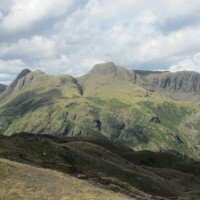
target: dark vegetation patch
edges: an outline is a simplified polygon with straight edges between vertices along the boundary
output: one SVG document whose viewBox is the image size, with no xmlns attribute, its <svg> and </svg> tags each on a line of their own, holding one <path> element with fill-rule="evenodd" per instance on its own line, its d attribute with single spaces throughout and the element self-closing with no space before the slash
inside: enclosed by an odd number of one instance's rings
<svg viewBox="0 0 200 200">
<path fill-rule="evenodd" d="M 133 125 L 135 126 L 130 126 L 126 128 L 122 134 L 121 134 L 119 139 L 123 141 L 125 141 L 125 143 L 129 146 L 133 145 L 134 147 L 134 145 L 139 143 L 144 144 L 148 144 L 149 140 L 149 136 L 147 130 L 143 127 L 139 125 Z"/>
<path fill-rule="evenodd" d="M 200 167 L 199 163 L 191 159 L 187 159 L 187 161 L 180 156 L 177 156 L 175 152 L 161 152 L 155 153 L 148 151 L 135 152 L 127 147 L 120 144 L 117 145 L 104 138 L 84 138 L 56 137 L 49 135 L 37 135 L 25 133 L 20 133 L 7 137 L 1 137 L 0 144 L 0 157 L 9 159 L 42 167 L 49 168 L 73 175 L 79 178 L 83 177 L 106 187 L 107 189 L 118 190 L 122 191 L 130 196 L 134 195 L 129 186 L 138 188 L 138 189 L 150 194 L 166 197 L 183 197 L 193 195 L 195 196 L 194 191 L 197 191 L 200 186 L 199 171 Z M 182 179 L 185 179 L 184 184 L 181 183 Z"/>
</svg>

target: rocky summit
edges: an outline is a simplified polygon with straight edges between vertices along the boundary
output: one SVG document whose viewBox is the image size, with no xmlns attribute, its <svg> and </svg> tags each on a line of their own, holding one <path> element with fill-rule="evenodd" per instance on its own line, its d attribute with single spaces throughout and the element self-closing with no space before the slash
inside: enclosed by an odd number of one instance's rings
<svg viewBox="0 0 200 200">
<path fill-rule="evenodd" d="M 125 81 L 130 82 L 135 81 L 135 74 L 133 70 L 130 70 L 124 67 L 115 65 L 115 64 L 111 62 L 106 62 L 108 63 L 96 64 L 92 69 L 86 76 L 94 76 L 92 77 L 98 76 L 103 77 L 101 76 L 110 77 L 115 77 Z"/>
</svg>

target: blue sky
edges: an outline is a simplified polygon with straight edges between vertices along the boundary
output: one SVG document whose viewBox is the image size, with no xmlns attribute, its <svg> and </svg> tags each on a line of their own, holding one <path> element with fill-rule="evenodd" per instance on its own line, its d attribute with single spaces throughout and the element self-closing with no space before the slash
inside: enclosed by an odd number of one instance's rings
<svg viewBox="0 0 200 200">
<path fill-rule="evenodd" d="M 172 71 L 187 70 L 200 71 L 200 0 L 0 0 L 0 83 L 8 83 L 24 68 L 28 68 L 32 70 L 40 69 L 49 74 L 67 73 L 76 76 L 83 74 L 92 68 L 94 64 L 104 62 L 111 61 L 119 65 L 126 66 L 133 69 L 160 70 L 168 70 Z"/>
</svg>

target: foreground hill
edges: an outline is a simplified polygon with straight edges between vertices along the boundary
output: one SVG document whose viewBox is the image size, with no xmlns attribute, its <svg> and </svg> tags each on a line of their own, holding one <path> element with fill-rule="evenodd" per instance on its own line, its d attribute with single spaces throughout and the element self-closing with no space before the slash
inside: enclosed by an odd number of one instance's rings
<svg viewBox="0 0 200 200">
<path fill-rule="evenodd" d="M 4 159 L 0 159 L 0 179 L 1 177 L 0 186 L 0 192 L 1 196 L 0 199 L 4 199 L 8 200 L 15 199 L 33 199 L 37 200 L 39 199 L 52 200 L 61 199 L 65 200 L 74 199 L 95 199 L 99 200 L 103 199 L 114 200 L 112 199 L 121 200 L 126 200 L 131 199 L 130 197 L 123 195 L 119 193 L 115 193 L 96 186 L 86 181 L 79 180 L 71 176 L 48 169 L 44 169 L 32 166 L 9 161 Z"/>
<path fill-rule="evenodd" d="M 11 135 L 17 132 L 32 132 L 38 134 L 44 134 L 79 137 L 83 136 L 87 137 L 106 138 L 116 143 L 122 143 L 135 150 L 151 150 L 155 151 L 170 150 L 174 150 L 183 155 L 187 155 L 196 159 L 200 159 L 200 104 L 196 101 L 176 100 L 169 97 L 169 93 L 173 96 L 180 97 L 188 96 L 196 100 L 199 96 L 199 73 L 185 72 L 170 73 L 168 72 L 147 72 L 135 71 L 110 63 L 104 63 L 93 66 L 95 67 L 85 75 L 77 78 L 74 78 L 68 75 L 61 75 L 51 76 L 39 71 L 32 72 L 29 70 L 23 70 L 13 82 L 6 89 L 0 96 L 0 133 L 6 135 Z"/>
<path fill-rule="evenodd" d="M 143 200 L 152 199 L 198 199 L 200 194 L 200 163 L 187 158 L 187 160 L 176 156 L 175 152 L 165 152 L 155 153 L 148 151 L 135 152 L 127 147 L 120 145 L 116 145 L 105 139 L 83 138 L 58 137 L 46 135 L 39 135 L 24 133 L 20 133 L 9 136 L 1 136 L 0 143 L 0 160 L 0 190 L 2 199 L 27 199 L 27 197 L 34 199 L 106 199 L 126 199 L 130 198 Z M 5 159 L 12 160 L 16 162 L 11 162 Z M 25 164 L 17 164 L 16 161 Z M 84 179 L 84 181 L 78 180 L 79 179 Z M 63 173 L 55 172 L 59 171 Z"/>
</svg>

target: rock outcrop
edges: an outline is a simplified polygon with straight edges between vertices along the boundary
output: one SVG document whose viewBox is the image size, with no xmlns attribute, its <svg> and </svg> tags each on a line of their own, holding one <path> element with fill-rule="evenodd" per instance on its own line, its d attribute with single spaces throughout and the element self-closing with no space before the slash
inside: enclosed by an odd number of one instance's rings
<svg viewBox="0 0 200 200">
<path fill-rule="evenodd" d="M 6 88 L 5 93 L 8 95 L 14 91 L 17 86 L 20 79 L 24 77 L 31 72 L 29 69 L 26 69 L 22 70 L 13 82 Z"/>
<path fill-rule="evenodd" d="M 196 72 L 185 71 L 175 72 L 156 72 L 152 71 L 144 72 L 146 71 L 135 71 L 136 75 L 136 83 L 137 83 L 144 86 L 152 87 L 156 90 L 159 91 L 176 92 L 200 94 L 200 73 Z"/>
<path fill-rule="evenodd" d="M 31 70 L 25 69 L 17 76 L 17 77 L 6 89 L 2 94 L 1 96 L 1 100 L 8 97 L 12 94 L 14 94 L 21 90 L 21 89 L 29 87 L 29 85 L 34 84 L 39 80 L 43 79 L 46 75 L 45 73 L 39 70 L 38 70 L 34 72 L 29 71 Z"/>
<path fill-rule="evenodd" d="M 101 76 L 116 77 L 125 81 L 130 82 L 134 82 L 135 80 L 135 74 L 133 70 L 128 70 L 130 69 L 121 66 L 115 65 L 115 64 L 111 62 L 106 62 L 108 63 L 96 64 L 93 68 L 88 74 L 88 75 L 97 76 L 97 77 Z"/>
</svg>

